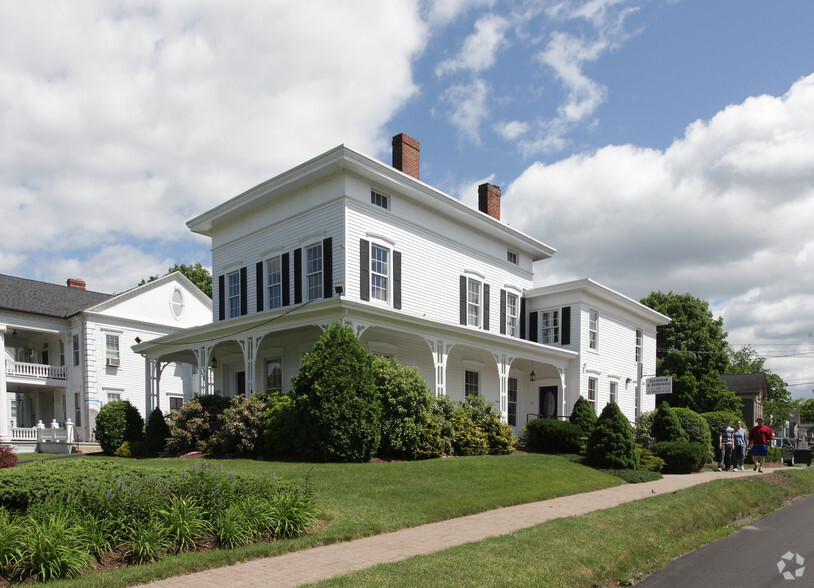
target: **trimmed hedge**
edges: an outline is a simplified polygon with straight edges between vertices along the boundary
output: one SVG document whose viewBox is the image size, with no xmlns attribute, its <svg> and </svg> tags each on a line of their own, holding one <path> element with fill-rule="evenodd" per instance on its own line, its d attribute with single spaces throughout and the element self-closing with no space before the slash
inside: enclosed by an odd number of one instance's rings
<svg viewBox="0 0 814 588">
<path fill-rule="evenodd" d="M 536 419 L 528 422 L 524 429 L 526 437 L 525 443 L 527 451 L 546 453 L 578 453 L 582 447 L 583 431 L 579 426 L 567 421 L 562 421 L 555 419 Z"/>
<path fill-rule="evenodd" d="M 95 436 L 101 448 L 106 455 L 113 455 L 125 441 L 142 441 L 144 437 L 144 421 L 136 407 L 126 400 L 117 400 L 106 403 L 100 410 L 95 420 Z"/>
<path fill-rule="evenodd" d="M 699 471 L 705 462 L 708 454 L 708 448 L 702 444 L 683 441 L 664 441 L 655 443 L 649 448 L 655 455 L 664 460 L 665 465 L 662 471 L 666 473 L 690 473 Z"/>
</svg>

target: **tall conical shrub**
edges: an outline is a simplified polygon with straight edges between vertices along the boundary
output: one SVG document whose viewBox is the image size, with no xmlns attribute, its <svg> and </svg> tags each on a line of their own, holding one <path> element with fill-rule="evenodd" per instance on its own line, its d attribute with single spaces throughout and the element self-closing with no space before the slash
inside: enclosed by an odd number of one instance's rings
<svg viewBox="0 0 814 588">
<path fill-rule="evenodd" d="M 167 440 L 170 436 L 170 428 L 166 421 L 161 409 L 157 407 L 150 413 L 145 429 L 145 438 L 146 450 L 149 452 L 161 452 L 165 450 Z"/>
<path fill-rule="evenodd" d="M 689 437 L 681 425 L 679 420 L 675 412 L 665 400 L 659 406 L 654 416 L 651 428 L 651 435 L 658 441 L 689 441 Z"/>
<path fill-rule="evenodd" d="M 582 430 L 584 435 L 589 437 L 593 431 L 597 421 L 597 416 L 593 407 L 584 397 L 580 396 L 575 403 L 569 419 L 571 423 L 579 426 Z"/>
<path fill-rule="evenodd" d="M 612 402 L 606 405 L 599 417 L 587 444 L 586 451 L 586 459 L 592 466 L 619 469 L 636 469 L 636 461 L 635 442 L 633 430 L 628 420 L 623 414 L 616 403 Z"/>
</svg>

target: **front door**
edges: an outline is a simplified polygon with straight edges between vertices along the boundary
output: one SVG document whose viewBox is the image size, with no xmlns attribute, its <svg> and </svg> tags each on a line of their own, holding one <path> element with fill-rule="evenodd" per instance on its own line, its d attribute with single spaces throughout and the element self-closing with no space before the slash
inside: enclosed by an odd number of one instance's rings
<svg viewBox="0 0 814 588">
<path fill-rule="evenodd" d="M 557 402 L 558 386 L 544 386 L 539 388 L 539 403 L 541 415 L 542 418 L 557 418 Z"/>
</svg>

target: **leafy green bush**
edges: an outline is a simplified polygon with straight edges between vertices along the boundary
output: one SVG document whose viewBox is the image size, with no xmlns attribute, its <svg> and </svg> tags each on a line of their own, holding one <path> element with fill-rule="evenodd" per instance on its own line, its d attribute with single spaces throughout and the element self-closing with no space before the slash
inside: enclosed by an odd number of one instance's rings
<svg viewBox="0 0 814 588">
<path fill-rule="evenodd" d="M 315 344 L 312 352 L 304 357 L 300 371 L 292 380 L 293 388 L 290 394 L 293 400 L 292 417 L 296 424 L 297 439 L 296 452 L 304 459 L 320 461 L 368 462 L 379 448 L 381 434 L 380 419 L 382 410 L 373 374 L 371 358 L 350 327 L 334 323 L 322 335 Z"/>
<path fill-rule="evenodd" d="M 649 448 L 645 448 L 638 443 L 636 447 L 638 464 L 639 464 L 638 469 L 646 471 L 659 472 L 664 468 L 665 464 L 664 460 L 655 455 Z"/>
<path fill-rule="evenodd" d="M 221 415 L 230 405 L 231 399 L 215 394 L 214 395 L 196 396 L 177 411 L 171 412 L 170 437 L 166 443 L 166 450 L 172 455 L 180 455 L 195 451 L 209 452 L 209 443 L 213 434 L 219 429 Z"/>
<path fill-rule="evenodd" d="M 705 446 L 711 446 L 711 438 L 708 424 L 705 418 L 698 413 L 688 408 L 676 407 L 671 410 L 673 410 L 682 428 L 687 434 L 690 442 L 699 443 Z"/>
<path fill-rule="evenodd" d="M 431 416 L 432 395 L 417 369 L 413 367 L 404 367 L 394 360 L 386 357 L 373 357 L 372 368 L 382 408 L 381 425 L 381 441 L 378 454 L 383 457 L 391 457 L 403 459 L 417 459 L 422 438 L 422 432 Z"/>
<path fill-rule="evenodd" d="M 462 400 L 460 406 L 486 437 L 488 455 L 504 455 L 512 453 L 517 445 L 517 441 L 510 426 L 501 422 L 499 414 L 491 404 L 481 397 L 474 396 Z"/>
<path fill-rule="evenodd" d="M 562 421 L 555 419 L 536 419 L 528 422 L 524 428 L 526 449 L 533 452 L 550 453 L 578 453 L 582 448 L 583 431 L 579 426 L 567 421 Z"/>
<path fill-rule="evenodd" d="M 4 443 L 0 443 L 0 469 L 6 468 L 10 468 L 16 466 L 18 459 L 11 446 Z"/>
<path fill-rule="evenodd" d="M 743 419 L 738 413 L 730 411 L 715 411 L 702 413 L 699 415 L 704 418 L 708 425 L 711 439 L 713 446 L 717 448 L 720 434 L 720 429 L 724 427 L 727 418 L 729 418 L 733 427 L 735 422 Z"/>
<path fill-rule="evenodd" d="M 437 415 L 432 414 L 422 430 L 421 433 L 415 455 L 415 459 L 426 459 L 442 457 L 445 453 L 447 449 L 447 443 L 442 434 L 441 420 Z"/>
<path fill-rule="evenodd" d="M 101 408 L 95 419 L 95 431 L 96 439 L 105 454 L 112 455 L 126 441 L 143 441 L 144 421 L 136 407 L 126 400 L 110 401 Z"/>
<path fill-rule="evenodd" d="M 632 427 L 615 402 L 611 402 L 606 405 L 599 417 L 593 432 L 589 438 L 586 447 L 586 460 L 595 467 L 625 469 L 635 469 L 637 465 L 634 435 Z"/>
<path fill-rule="evenodd" d="M 267 409 L 267 396 L 265 392 L 254 393 L 248 400 L 243 395 L 232 399 L 229 408 L 225 409 L 218 423 L 218 428 L 213 432 L 209 445 L 210 450 L 216 454 L 234 457 L 244 457 L 262 454 L 263 448 L 262 444 L 265 426 L 264 415 Z"/>
<path fill-rule="evenodd" d="M 114 453 L 115 456 L 125 458 L 134 458 L 143 456 L 146 452 L 146 447 L 144 442 L 140 441 L 124 441 Z"/>
<path fill-rule="evenodd" d="M 646 447 L 653 442 L 651 431 L 652 423 L 656 411 L 648 411 L 640 414 L 635 421 L 634 431 L 636 442 Z"/>
<path fill-rule="evenodd" d="M 263 416 L 264 437 L 263 444 L 265 456 L 269 458 L 283 458 L 293 456 L 295 452 L 295 446 L 293 440 L 296 435 L 296 423 L 294 419 L 292 398 L 277 391 L 266 393 L 266 410 Z"/>
<path fill-rule="evenodd" d="M 488 454 L 488 440 L 486 435 L 475 423 L 463 408 L 459 407 L 455 411 L 450 420 L 454 432 L 452 440 L 453 451 L 455 455 L 463 456 L 484 455 Z"/>
<path fill-rule="evenodd" d="M 658 441 L 689 441 L 689 437 L 682 427 L 675 412 L 665 400 L 659 406 L 653 418 L 651 425 L 651 435 Z"/>
<path fill-rule="evenodd" d="M 151 413 L 148 418 L 145 428 L 145 451 L 152 453 L 158 453 L 165 451 L 167 439 L 170 437 L 170 428 L 161 409 L 157 407 Z"/>
<path fill-rule="evenodd" d="M 665 465 L 662 471 L 668 473 L 690 473 L 699 471 L 705 462 L 708 451 L 707 447 L 701 444 L 684 441 L 662 441 L 652 445 L 650 449 L 654 454 L 664 460 Z"/>
<path fill-rule="evenodd" d="M 583 397 L 579 396 L 572 410 L 569 420 L 572 424 L 578 425 L 582 429 L 583 433 L 586 437 L 590 437 L 597 422 L 597 415 L 592 405 Z"/>
</svg>

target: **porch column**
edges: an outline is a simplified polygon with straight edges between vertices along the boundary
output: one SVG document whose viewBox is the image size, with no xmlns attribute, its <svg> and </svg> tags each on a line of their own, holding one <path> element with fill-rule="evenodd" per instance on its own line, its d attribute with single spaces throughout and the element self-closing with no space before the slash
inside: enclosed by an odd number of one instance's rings
<svg viewBox="0 0 814 588">
<path fill-rule="evenodd" d="M 10 409 L 7 391 L 6 377 L 5 336 L 7 329 L 5 324 L 0 324 L 0 442 L 7 442 L 11 440 L 10 429 L 10 416 L 9 411 Z"/>
<path fill-rule="evenodd" d="M 249 398 L 255 391 L 254 387 L 255 377 L 255 369 L 257 352 L 262 336 L 248 336 L 237 341 L 242 349 L 244 354 L 246 398 Z"/>
<path fill-rule="evenodd" d="M 514 358 L 504 353 L 493 353 L 497 364 L 499 383 L 499 409 L 501 422 L 508 423 L 508 381 L 510 368 Z"/>
<path fill-rule="evenodd" d="M 561 382 L 562 393 L 561 395 L 562 397 L 560 413 L 562 415 L 567 415 L 567 382 L 568 372 L 567 368 L 562 368 L 558 368 Z"/>
<path fill-rule="evenodd" d="M 147 418 L 153 409 L 152 405 L 153 391 L 153 383 L 154 381 L 152 376 L 153 364 L 153 360 L 147 356 L 144 356 L 145 364 L 145 410 Z"/>
<path fill-rule="evenodd" d="M 198 388 L 198 396 L 208 395 L 210 379 L 210 367 L 209 369 L 210 355 L 214 346 L 203 346 L 193 350 L 198 364 L 199 375 Z"/>
<path fill-rule="evenodd" d="M 435 397 L 446 396 L 446 367 L 449 354 L 455 345 L 454 343 L 447 342 L 442 339 L 425 339 L 430 347 L 433 358 L 435 373 Z"/>
</svg>

